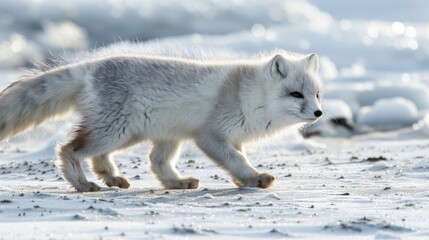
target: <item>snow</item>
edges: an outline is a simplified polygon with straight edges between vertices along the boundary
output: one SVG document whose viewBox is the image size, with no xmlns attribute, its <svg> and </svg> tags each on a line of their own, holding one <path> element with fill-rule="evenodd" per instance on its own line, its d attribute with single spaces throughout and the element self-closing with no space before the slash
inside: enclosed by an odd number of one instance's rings
<svg viewBox="0 0 429 240">
<path fill-rule="evenodd" d="M 429 176 L 428 160 L 424 157 L 429 147 L 429 140 L 410 141 L 394 140 L 383 142 L 369 138 L 362 140 L 340 140 L 320 138 L 316 140 L 326 145 L 322 148 L 313 148 L 308 151 L 292 151 L 281 149 L 260 151 L 258 147 L 249 148 L 249 153 L 259 170 L 272 172 L 278 177 L 276 187 L 266 190 L 248 188 L 238 189 L 231 185 L 226 174 L 200 154 L 190 157 L 182 155 L 178 165 L 185 175 L 193 175 L 201 179 L 202 187 L 197 190 L 163 190 L 149 171 L 149 167 L 145 158 L 148 154 L 148 148 L 138 148 L 118 154 L 115 158 L 121 165 L 119 170 L 131 178 L 132 189 L 124 190 L 103 188 L 99 193 L 76 193 L 59 176 L 54 164 L 55 157 L 52 152 L 49 156 L 36 150 L 30 153 L 17 152 L 11 147 L 2 154 L 0 180 L 5 183 L 0 189 L 0 234 L 4 239 L 33 237 L 37 239 L 44 238 L 127 238 L 131 239 L 146 238 L 219 238 L 227 239 L 246 238 L 280 238 L 288 236 L 309 239 L 316 237 L 323 239 L 360 238 L 372 238 L 386 234 L 399 238 L 425 238 L 429 235 L 426 209 L 429 205 L 429 188 L 426 183 Z M 17 148 L 20 143 L 10 144 Z M 26 158 L 13 158 L 22 155 Z"/>
<path fill-rule="evenodd" d="M 56 144 L 65 141 L 78 117 L 71 114 L 60 120 L 51 121 L 33 130 L 0 143 L 0 239 L 121 239 L 177 238 L 266 239 L 274 238 L 327 239 L 424 239 L 429 238 L 429 221 L 426 210 L 429 206 L 429 160 L 426 156 L 429 149 L 429 46 L 427 1 L 369 0 L 352 2 L 311 0 L 223 1 L 203 0 L 197 1 L 79 0 L 71 2 L 50 0 L 0 1 L 0 90 L 26 71 L 21 69 L 44 63 L 74 61 L 114 53 L 137 53 L 170 55 L 201 59 L 222 56 L 226 58 L 249 57 L 281 48 L 293 52 L 318 54 L 320 58 L 320 74 L 324 81 L 323 118 L 302 130 L 305 137 L 293 132 L 283 138 L 249 146 L 247 152 L 253 164 L 261 171 L 273 173 L 278 179 L 274 189 L 234 188 L 226 173 L 212 163 L 191 142 L 185 147 L 177 166 L 183 174 L 198 177 L 202 182 L 199 190 L 163 190 L 150 171 L 148 157 L 151 148 L 147 143 L 119 153 L 114 158 L 123 174 L 131 180 L 132 188 L 125 190 L 104 188 L 98 193 L 76 193 L 62 178 L 54 165 Z M 87 175 L 100 184 L 85 166 Z"/>
<path fill-rule="evenodd" d="M 376 101 L 372 107 L 366 107 L 362 108 L 358 118 L 359 123 L 371 126 L 383 125 L 378 127 L 386 129 L 391 128 L 398 128 L 398 126 L 409 126 L 417 122 L 419 117 L 417 108 L 413 102 L 401 97 L 394 98 L 388 99 L 383 99 Z"/>
</svg>

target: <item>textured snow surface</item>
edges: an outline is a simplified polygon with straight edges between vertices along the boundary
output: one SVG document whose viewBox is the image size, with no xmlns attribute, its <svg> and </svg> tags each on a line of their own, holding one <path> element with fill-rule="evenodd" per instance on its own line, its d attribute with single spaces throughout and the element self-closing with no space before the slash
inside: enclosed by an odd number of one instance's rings
<svg viewBox="0 0 429 240">
<path fill-rule="evenodd" d="M 101 192 L 91 193 L 77 193 L 62 179 L 54 165 L 54 155 L 45 151 L 44 145 L 38 150 L 21 149 L 19 143 L 2 144 L 0 166 L 0 236 L 4 239 L 30 238 L 61 239 L 160 238 L 197 238 L 238 239 L 242 238 L 263 239 L 271 238 L 328 239 L 385 239 L 387 235 L 390 239 L 429 238 L 429 224 L 427 210 L 429 206 L 429 162 L 427 155 L 429 148 L 429 140 L 391 140 L 378 140 L 384 137 L 374 135 L 349 140 L 315 139 L 324 147 L 308 145 L 305 150 L 289 151 L 280 143 L 269 148 L 251 147 L 248 155 L 258 170 L 272 173 L 278 177 L 275 188 L 265 190 L 249 188 L 237 189 L 228 180 L 228 176 L 200 153 L 185 154 L 180 158 L 178 167 L 183 174 L 199 177 L 202 185 L 199 190 L 163 190 L 149 171 L 147 157 L 149 149 L 147 145 L 115 155 L 115 161 L 120 165 L 120 171 L 130 179 L 132 186 L 129 190 L 103 188 Z M 87 172 L 91 179 L 95 178 Z"/>
</svg>

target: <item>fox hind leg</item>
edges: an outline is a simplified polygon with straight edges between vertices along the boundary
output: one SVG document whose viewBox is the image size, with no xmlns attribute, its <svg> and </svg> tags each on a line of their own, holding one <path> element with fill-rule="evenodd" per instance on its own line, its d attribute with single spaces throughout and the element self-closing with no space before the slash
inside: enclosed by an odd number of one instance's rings
<svg viewBox="0 0 429 240">
<path fill-rule="evenodd" d="M 195 189 L 199 187 L 199 180 L 195 178 L 191 177 L 182 177 L 175 168 L 175 163 L 178 157 L 181 143 L 177 141 L 153 141 L 153 148 L 150 154 L 151 168 L 164 187 L 168 189 Z"/>
<path fill-rule="evenodd" d="M 110 124 L 105 127 L 93 127 L 86 125 L 79 128 L 74 139 L 67 144 L 60 147 L 58 153 L 58 166 L 63 175 L 68 182 L 79 191 L 83 192 L 90 191 L 96 191 L 101 190 L 99 186 L 87 180 L 84 174 L 80 162 L 85 159 L 92 157 L 93 169 L 97 176 L 105 182 L 109 186 L 117 186 L 121 188 L 128 188 L 130 185 L 127 179 L 119 175 L 116 167 L 109 157 L 109 153 L 122 148 L 130 146 L 144 139 L 140 136 L 135 134 L 125 134 L 126 131 L 114 129 Z M 126 126 L 126 124 L 122 124 L 121 126 Z"/>
<path fill-rule="evenodd" d="M 74 150 L 71 144 L 66 145 L 60 146 L 58 153 L 59 160 L 58 158 L 57 164 L 65 179 L 78 191 L 82 192 L 95 191 L 99 191 L 100 187 L 96 184 L 88 181 L 84 174 L 81 166 L 81 162 L 84 158 Z"/>
</svg>

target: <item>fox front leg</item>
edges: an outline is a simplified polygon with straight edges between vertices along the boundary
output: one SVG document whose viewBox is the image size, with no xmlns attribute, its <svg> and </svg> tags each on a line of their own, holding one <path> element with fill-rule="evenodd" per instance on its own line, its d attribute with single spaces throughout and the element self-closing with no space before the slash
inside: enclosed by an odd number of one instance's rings
<svg viewBox="0 0 429 240">
<path fill-rule="evenodd" d="M 276 178 L 270 174 L 258 172 L 250 163 L 248 159 L 230 143 L 214 134 L 204 134 L 199 137 L 197 144 L 205 154 L 228 172 L 232 177 L 233 181 L 237 186 L 244 187 L 251 187 L 268 188 L 272 186 Z"/>
<path fill-rule="evenodd" d="M 181 143 L 177 141 L 159 140 L 155 140 L 153 143 L 153 148 L 150 155 L 151 167 L 152 170 L 160 181 L 163 186 L 168 189 L 195 189 L 199 187 L 199 180 L 193 177 L 182 177 L 176 169 L 176 162 L 179 156 L 181 145 Z"/>
</svg>

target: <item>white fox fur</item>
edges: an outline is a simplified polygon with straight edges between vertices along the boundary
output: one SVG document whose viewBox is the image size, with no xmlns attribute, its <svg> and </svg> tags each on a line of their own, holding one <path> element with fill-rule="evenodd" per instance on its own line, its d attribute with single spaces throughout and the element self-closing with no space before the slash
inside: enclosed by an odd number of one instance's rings
<svg viewBox="0 0 429 240">
<path fill-rule="evenodd" d="M 19 79 L 0 94 L 0 141 L 11 137 L 52 117 L 65 113 L 74 108 L 81 116 L 81 121 L 74 136 L 69 142 L 58 146 L 58 166 L 69 183 L 79 191 L 98 191 L 100 187 L 86 179 L 81 167 L 81 161 L 91 157 L 94 172 L 107 186 L 130 187 L 128 180 L 120 174 L 109 156 L 112 152 L 148 139 L 154 144 L 150 155 L 151 167 L 156 176 L 166 188 L 198 188 L 199 180 L 191 177 L 182 177 L 175 167 L 182 140 L 194 139 L 198 147 L 231 175 L 235 185 L 268 188 L 276 180 L 271 174 L 259 172 L 249 163 L 242 144 L 271 135 L 282 129 L 314 121 L 322 114 L 320 107 L 322 85 L 318 75 L 318 55 L 299 56 L 280 53 L 267 57 L 250 60 L 224 61 L 194 60 L 170 57 L 137 55 L 118 55 L 84 61 L 59 67 Z"/>
</svg>

